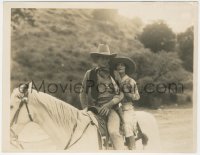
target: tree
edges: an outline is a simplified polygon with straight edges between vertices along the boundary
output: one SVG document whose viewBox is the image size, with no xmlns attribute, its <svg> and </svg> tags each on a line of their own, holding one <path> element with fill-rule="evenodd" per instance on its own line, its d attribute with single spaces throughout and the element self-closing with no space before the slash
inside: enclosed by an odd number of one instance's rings
<svg viewBox="0 0 200 155">
<path fill-rule="evenodd" d="M 185 69 L 191 72 L 193 72 L 193 46 L 194 36 L 193 27 L 189 27 L 185 32 L 178 34 L 177 39 L 179 50 L 179 55 L 180 57 L 183 61 L 183 65 Z"/>
<path fill-rule="evenodd" d="M 172 51 L 174 49 L 176 40 L 176 36 L 174 33 L 168 26 L 164 21 L 158 21 L 151 24 L 150 24 L 145 27 L 144 27 L 143 31 L 139 37 L 139 40 L 143 43 L 146 48 L 150 48 L 152 51 L 156 53 L 162 50 L 168 51 Z"/>
<path fill-rule="evenodd" d="M 137 67 L 136 72 L 132 76 L 137 82 L 139 91 L 141 96 L 139 101 L 136 101 L 138 104 L 146 107 L 157 108 L 163 104 L 170 104 L 177 103 L 176 98 L 179 95 L 184 95 L 182 89 L 183 88 L 185 93 L 193 89 L 188 85 L 193 84 L 189 81 L 193 78 L 192 77 L 191 73 L 185 70 L 182 65 L 182 62 L 176 52 L 163 52 L 155 53 L 148 51 L 142 50 L 144 51 L 139 51 L 130 56 L 136 63 Z M 177 90 L 173 87 L 174 85 L 177 89 Z"/>
</svg>

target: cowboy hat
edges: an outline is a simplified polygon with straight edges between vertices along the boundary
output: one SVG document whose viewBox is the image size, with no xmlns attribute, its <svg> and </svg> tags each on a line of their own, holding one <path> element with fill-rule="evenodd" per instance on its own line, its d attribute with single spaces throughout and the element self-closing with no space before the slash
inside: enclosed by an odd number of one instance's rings
<svg viewBox="0 0 200 155">
<path fill-rule="evenodd" d="M 115 70 L 118 63 L 122 63 L 125 64 L 126 68 L 125 71 L 126 69 L 126 74 L 130 74 L 129 75 L 136 71 L 136 65 L 134 61 L 127 57 L 117 56 L 119 57 L 112 58 L 110 62 L 110 64 L 111 70 Z"/>
<path fill-rule="evenodd" d="M 111 58 L 115 57 L 117 54 L 113 53 L 111 55 L 110 49 L 109 51 L 109 46 L 105 44 L 99 44 L 97 51 L 98 52 L 91 52 L 90 55 L 92 58 L 95 58 L 99 56 L 103 56 Z"/>
</svg>

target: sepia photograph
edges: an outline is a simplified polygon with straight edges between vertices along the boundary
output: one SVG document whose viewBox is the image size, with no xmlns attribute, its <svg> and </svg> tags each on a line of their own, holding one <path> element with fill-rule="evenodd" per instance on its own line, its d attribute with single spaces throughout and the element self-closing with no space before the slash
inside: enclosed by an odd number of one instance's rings
<svg viewBox="0 0 200 155">
<path fill-rule="evenodd" d="M 197 88 L 197 47 L 198 1 L 184 2 L 163 2 L 159 1 L 147 2 L 141 2 L 4 2 L 4 39 L 3 62 L 3 122 L 2 147 L 4 152 L 117 152 L 178 153 L 196 153 L 197 137 Z"/>
</svg>

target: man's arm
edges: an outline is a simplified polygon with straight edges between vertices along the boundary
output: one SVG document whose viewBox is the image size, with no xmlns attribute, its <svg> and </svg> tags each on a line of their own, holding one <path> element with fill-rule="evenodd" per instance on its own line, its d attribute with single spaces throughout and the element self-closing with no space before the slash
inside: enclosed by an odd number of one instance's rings
<svg viewBox="0 0 200 155">
<path fill-rule="evenodd" d="M 112 100 L 111 100 L 102 106 L 100 110 L 99 109 L 99 114 L 102 115 L 108 115 L 109 112 L 111 108 L 113 108 L 114 105 L 116 105 L 121 102 L 121 101 L 124 97 L 124 95 L 120 90 L 118 86 L 112 77 L 111 76 L 112 83 L 114 87 L 114 91 L 115 95 L 114 95 Z"/>
<path fill-rule="evenodd" d="M 82 87 L 80 91 L 80 94 L 79 95 L 82 109 L 84 109 L 88 107 L 88 95 L 86 91 L 87 87 L 87 80 L 89 80 L 89 76 L 90 70 L 89 70 L 85 73 L 82 83 Z"/>
</svg>

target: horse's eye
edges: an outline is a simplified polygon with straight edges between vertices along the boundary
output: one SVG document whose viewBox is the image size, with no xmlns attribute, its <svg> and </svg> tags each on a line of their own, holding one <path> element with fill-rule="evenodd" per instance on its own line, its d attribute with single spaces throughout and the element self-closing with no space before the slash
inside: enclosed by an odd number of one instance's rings
<svg viewBox="0 0 200 155">
<path fill-rule="evenodd" d="M 13 109 L 13 105 L 12 106 L 11 104 L 10 109 Z"/>
<path fill-rule="evenodd" d="M 15 96 L 19 99 L 21 99 L 23 97 L 20 95 Z"/>
</svg>

